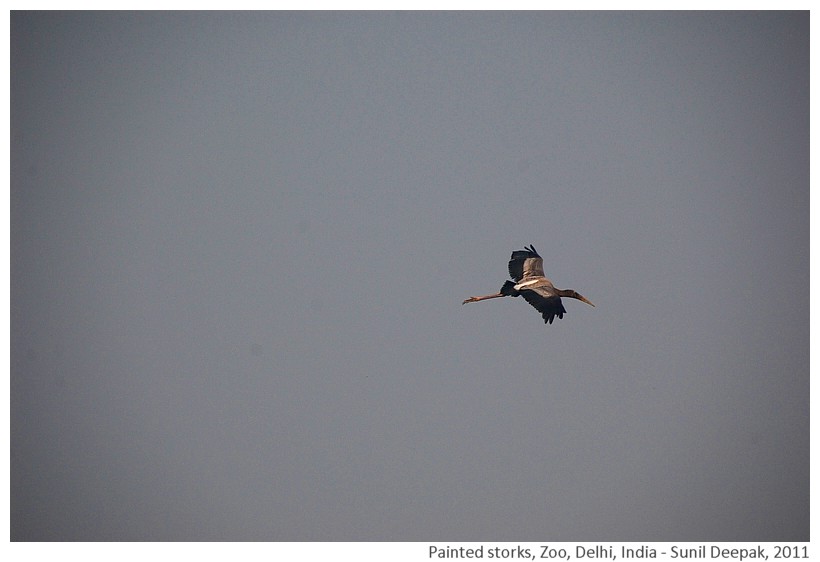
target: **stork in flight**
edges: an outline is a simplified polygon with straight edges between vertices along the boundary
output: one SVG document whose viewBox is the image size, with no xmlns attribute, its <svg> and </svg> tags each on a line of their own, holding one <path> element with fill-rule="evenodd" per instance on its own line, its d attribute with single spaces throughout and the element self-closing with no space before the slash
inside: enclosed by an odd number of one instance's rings
<svg viewBox="0 0 820 562">
<path fill-rule="evenodd" d="M 555 288 L 551 281 L 544 276 L 543 265 L 543 260 L 532 245 L 522 250 L 514 251 L 508 265 L 509 274 L 513 281 L 506 280 L 499 293 L 488 295 L 471 297 L 463 301 L 463 304 L 507 296 L 523 296 L 525 300 L 540 312 L 545 322 L 551 324 L 556 316 L 560 319 L 566 311 L 561 301 L 561 297 L 575 298 L 592 306 L 596 305 L 572 289 L 563 290 Z"/>
</svg>

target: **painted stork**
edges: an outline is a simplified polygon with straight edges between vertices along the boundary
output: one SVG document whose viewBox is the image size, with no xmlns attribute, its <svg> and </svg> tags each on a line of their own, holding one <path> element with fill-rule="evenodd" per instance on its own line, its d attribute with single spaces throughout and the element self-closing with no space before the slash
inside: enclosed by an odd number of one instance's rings
<svg viewBox="0 0 820 562">
<path fill-rule="evenodd" d="M 560 319 L 566 311 L 560 297 L 574 298 L 595 307 L 590 301 L 572 289 L 563 290 L 555 288 L 551 281 L 544 276 L 543 265 L 543 260 L 532 245 L 522 250 L 513 251 L 508 266 L 509 274 L 513 281 L 506 280 L 499 293 L 488 295 L 471 297 L 463 301 L 463 304 L 507 296 L 523 296 L 526 301 L 540 312 L 545 322 L 551 324 L 556 316 Z"/>
</svg>

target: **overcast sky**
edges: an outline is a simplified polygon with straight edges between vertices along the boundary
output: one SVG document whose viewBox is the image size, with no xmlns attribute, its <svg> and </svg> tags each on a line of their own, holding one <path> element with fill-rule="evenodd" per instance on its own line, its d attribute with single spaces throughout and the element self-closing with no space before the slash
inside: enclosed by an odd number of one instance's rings
<svg viewBox="0 0 820 562">
<path fill-rule="evenodd" d="M 809 12 L 679 13 L 14 13 L 11 17 L 11 534 L 12 540 L 519 541 L 807 541 L 809 523 Z M 549 326 L 522 298 L 460 305 L 465 297 L 498 291 L 506 278 L 510 252 L 534 243 L 557 287 L 577 289 L 597 307 L 565 298 L 566 316 Z"/>
</svg>

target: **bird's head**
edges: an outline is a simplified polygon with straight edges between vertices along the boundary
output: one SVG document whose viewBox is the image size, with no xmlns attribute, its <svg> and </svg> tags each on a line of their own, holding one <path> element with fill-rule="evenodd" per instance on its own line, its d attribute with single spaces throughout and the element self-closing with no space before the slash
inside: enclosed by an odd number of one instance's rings
<svg viewBox="0 0 820 562">
<path fill-rule="evenodd" d="M 572 290 L 570 295 L 561 295 L 564 296 L 568 296 L 572 298 L 574 298 L 583 302 L 591 306 L 596 307 L 593 303 L 583 296 L 576 291 Z"/>
</svg>

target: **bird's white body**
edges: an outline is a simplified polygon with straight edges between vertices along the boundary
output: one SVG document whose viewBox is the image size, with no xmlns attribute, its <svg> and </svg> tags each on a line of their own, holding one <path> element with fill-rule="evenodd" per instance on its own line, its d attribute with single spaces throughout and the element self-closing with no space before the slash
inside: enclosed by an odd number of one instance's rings
<svg viewBox="0 0 820 562">
<path fill-rule="evenodd" d="M 519 291 L 525 288 L 533 288 L 539 284 L 543 284 L 540 286 L 546 286 L 544 282 L 549 283 L 550 287 L 553 284 L 547 279 L 542 277 L 540 278 L 528 279 L 521 282 L 515 285 L 514 284 L 514 288 Z"/>
</svg>

